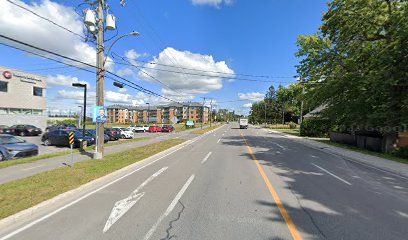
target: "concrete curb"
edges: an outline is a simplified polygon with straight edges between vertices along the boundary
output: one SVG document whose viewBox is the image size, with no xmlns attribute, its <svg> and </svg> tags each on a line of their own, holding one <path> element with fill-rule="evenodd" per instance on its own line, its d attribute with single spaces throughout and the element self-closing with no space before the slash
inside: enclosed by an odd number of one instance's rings
<svg viewBox="0 0 408 240">
<path fill-rule="evenodd" d="M 331 154 L 341 157 L 347 160 L 355 162 L 378 170 L 387 172 L 408 179 L 408 165 L 381 158 L 382 157 L 373 156 L 362 153 L 357 152 L 346 149 L 333 146 L 315 141 L 314 140 L 296 136 L 287 134 L 269 129 L 261 128 L 268 132 L 272 132 L 293 140 L 306 146 Z"/>
<path fill-rule="evenodd" d="M 177 151 L 193 143 L 207 135 L 215 131 L 220 129 L 224 125 L 217 128 L 177 145 L 144 159 L 101 177 L 80 186 L 67 192 L 62 193 L 50 199 L 44 201 L 36 205 L 0 220 L 0 229 L 4 230 L 11 225 L 19 222 L 23 219 L 26 223 L 29 218 L 39 213 L 43 210 L 46 210 L 49 206 L 54 204 L 63 202 L 70 198 L 76 198 L 100 187 L 130 172 L 135 169 L 141 165 L 145 164 L 149 164 L 149 162 L 162 157 L 166 155 Z M 5 233 L 1 230 L 0 236 Z"/>
</svg>

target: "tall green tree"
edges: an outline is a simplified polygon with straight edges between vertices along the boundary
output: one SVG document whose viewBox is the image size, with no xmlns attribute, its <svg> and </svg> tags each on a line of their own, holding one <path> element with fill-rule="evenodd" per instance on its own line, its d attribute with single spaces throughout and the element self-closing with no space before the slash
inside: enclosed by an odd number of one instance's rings
<svg viewBox="0 0 408 240">
<path fill-rule="evenodd" d="M 376 128 L 384 133 L 391 132 L 398 126 L 408 123 L 408 96 L 407 92 L 408 76 L 408 8 L 407 0 L 332 0 L 329 4 L 329 8 L 323 17 L 323 23 L 317 34 L 310 36 L 300 36 L 297 43 L 299 48 L 297 55 L 301 60 L 297 69 L 307 88 L 306 99 L 315 104 L 324 104 L 328 107 L 324 112 L 324 116 L 331 120 L 334 125 L 347 128 L 354 127 L 369 129 Z"/>
</svg>

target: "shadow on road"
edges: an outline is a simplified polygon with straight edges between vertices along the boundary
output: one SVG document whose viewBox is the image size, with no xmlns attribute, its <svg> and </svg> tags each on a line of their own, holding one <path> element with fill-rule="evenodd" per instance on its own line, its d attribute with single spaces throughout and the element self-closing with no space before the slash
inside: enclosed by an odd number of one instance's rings
<svg viewBox="0 0 408 240">
<path fill-rule="evenodd" d="M 275 134 L 270 134 L 259 136 L 245 132 L 246 138 L 260 164 L 264 166 L 264 170 L 268 176 L 276 175 L 284 183 L 275 183 L 270 179 L 273 186 L 282 186 L 281 189 L 276 188 L 288 213 L 294 221 L 300 232 L 304 233 L 316 239 L 404 239 L 408 234 L 408 200 L 406 191 L 399 191 L 391 187 L 396 185 L 401 186 L 406 190 L 408 186 L 406 181 L 402 183 L 400 179 L 383 178 L 384 174 L 375 174 L 371 173 L 363 176 L 363 167 L 317 150 L 291 141 Z M 319 156 L 319 165 L 323 160 L 332 169 L 337 169 L 341 172 L 346 172 L 345 177 L 349 179 L 353 176 L 360 176 L 357 178 L 349 180 L 353 182 L 352 186 L 347 185 L 326 174 L 310 163 L 317 161 L 313 156 Z M 276 203 L 272 200 L 268 202 L 258 200 L 254 203 L 270 207 L 270 212 L 265 214 L 265 219 L 274 222 L 284 222 Z M 232 136 L 223 138 L 222 145 L 243 146 L 243 156 L 250 161 L 254 161 L 246 148 L 245 142 L 241 136 Z M 284 199 L 294 199 L 295 203 L 289 202 Z M 288 190 L 292 198 L 287 197 Z"/>
</svg>

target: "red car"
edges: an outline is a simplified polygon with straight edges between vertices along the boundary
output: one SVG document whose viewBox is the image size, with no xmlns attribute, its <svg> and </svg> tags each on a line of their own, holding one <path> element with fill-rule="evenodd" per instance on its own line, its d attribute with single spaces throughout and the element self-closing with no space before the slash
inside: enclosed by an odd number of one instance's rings
<svg viewBox="0 0 408 240">
<path fill-rule="evenodd" d="M 174 131 L 174 127 L 170 125 L 165 125 L 163 126 L 161 131 L 164 132 L 170 132 Z"/>
<path fill-rule="evenodd" d="M 162 130 L 162 128 L 158 126 L 150 126 L 148 130 L 148 132 L 161 132 Z"/>
</svg>

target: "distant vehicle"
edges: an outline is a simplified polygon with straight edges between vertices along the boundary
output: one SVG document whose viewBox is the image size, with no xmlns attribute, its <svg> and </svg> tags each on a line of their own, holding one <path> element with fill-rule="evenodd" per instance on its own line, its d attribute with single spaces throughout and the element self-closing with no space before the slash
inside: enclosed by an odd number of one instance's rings
<svg viewBox="0 0 408 240">
<path fill-rule="evenodd" d="M 145 125 L 143 126 L 144 132 L 147 132 L 149 130 L 149 126 L 147 125 Z"/>
<path fill-rule="evenodd" d="M 55 145 L 56 146 L 70 146 L 69 141 L 69 132 L 71 132 L 72 131 L 62 130 L 54 130 L 56 131 L 51 131 L 43 135 L 41 140 L 45 146 Z M 86 144 L 91 145 L 95 143 L 95 139 L 91 137 L 87 136 L 83 136 L 82 132 L 78 130 L 74 130 L 74 142 L 74 147 L 78 147 L 80 146 L 80 142 L 84 140 L 88 142 Z"/>
<path fill-rule="evenodd" d="M 96 142 L 96 130 L 94 129 L 86 129 L 86 136 L 88 136 L 94 138 Z M 105 143 L 109 141 L 110 137 L 106 134 L 104 134 L 104 141 Z"/>
<path fill-rule="evenodd" d="M 28 143 L 25 140 L 18 137 L 7 134 L 0 134 L 0 161 L 8 160 L 26 157 L 38 155 L 38 146 L 34 144 Z"/>
<path fill-rule="evenodd" d="M 174 131 L 174 127 L 171 125 L 163 125 L 162 130 L 160 131 L 165 132 L 173 132 Z"/>
<path fill-rule="evenodd" d="M 109 140 L 112 141 L 113 141 L 117 140 L 121 138 L 120 132 L 119 131 L 112 128 L 106 128 L 105 131 L 105 135 L 106 133 L 109 137 Z"/>
<path fill-rule="evenodd" d="M 15 135 L 24 136 L 37 136 L 41 134 L 42 133 L 41 129 L 35 126 L 31 125 L 14 125 L 9 128 L 12 129 L 13 129 Z"/>
<path fill-rule="evenodd" d="M 135 132 L 146 132 L 146 128 L 145 130 L 144 126 L 136 125 L 138 126 L 133 127 L 132 131 Z"/>
<path fill-rule="evenodd" d="M 14 135 L 14 129 L 12 129 L 9 127 L 5 125 L 0 125 L 0 134 L 9 134 Z"/>
<path fill-rule="evenodd" d="M 54 125 L 48 126 L 45 130 L 45 132 L 48 132 L 58 130 L 73 130 L 78 128 L 73 124 L 56 124 L 58 125 Z"/>
<path fill-rule="evenodd" d="M 134 137 L 133 132 L 128 128 L 117 128 L 120 134 L 121 138 L 126 139 L 130 139 Z"/>
<path fill-rule="evenodd" d="M 162 128 L 158 126 L 150 126 L 148 130 L 148 132 L 161 132 L 162 130 Z"/>
<path fill-rule="evenodd" d="M 248 119 L 246 118 L 241 118 L 240 117 L 239 122 L 240 129 L 247 129 L 248 127 Z"/>
</svg>

